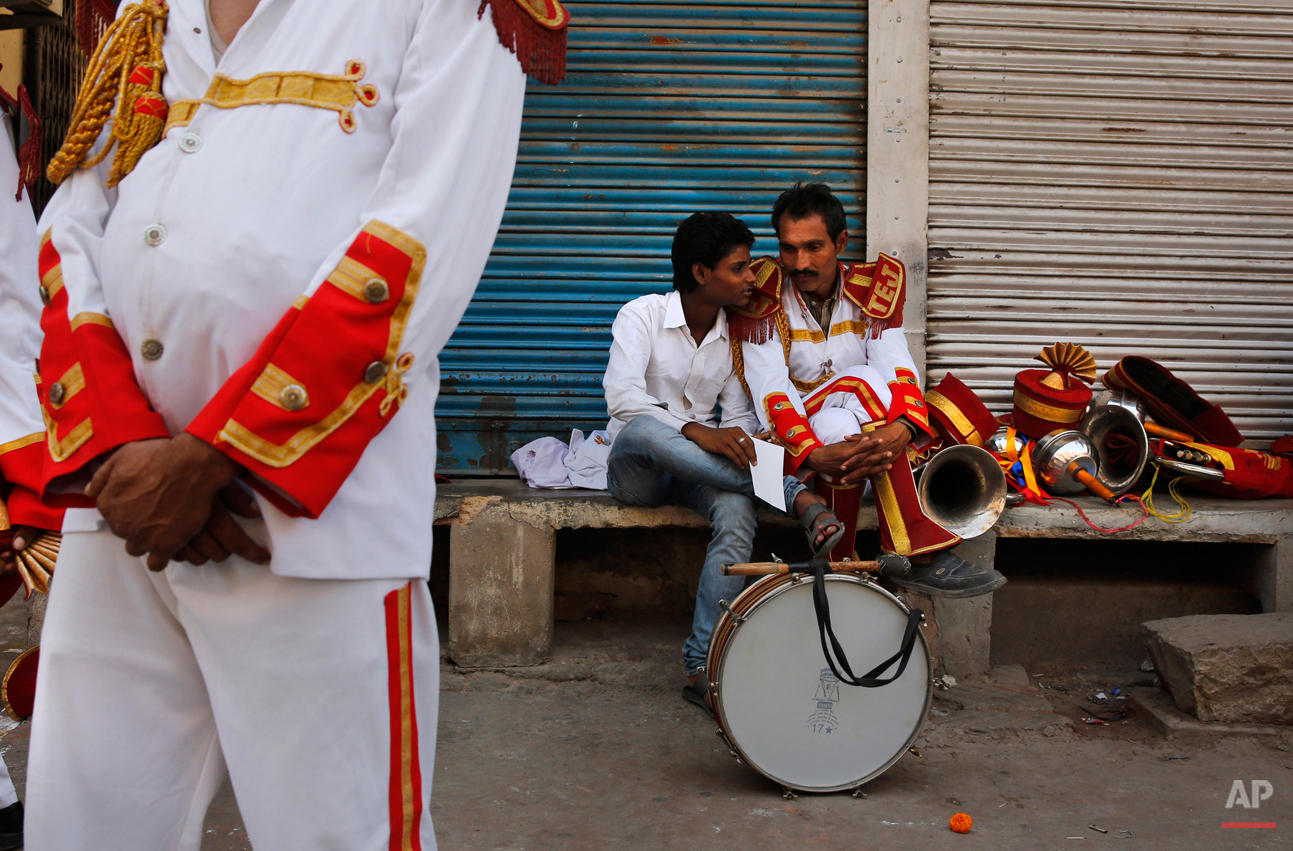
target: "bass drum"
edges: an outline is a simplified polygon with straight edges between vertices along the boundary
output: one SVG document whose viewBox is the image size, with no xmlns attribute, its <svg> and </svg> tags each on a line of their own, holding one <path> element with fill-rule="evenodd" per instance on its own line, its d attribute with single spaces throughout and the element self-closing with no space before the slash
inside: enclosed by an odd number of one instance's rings
<svg viewBox="0 0 1293 851">
<path fill-rule="evenodd" d="M 893 682 L 873 689 L 842 684 L 825 661 L 815 613 L 811 575 L 783 574 L 766 577 L 745 590 L 720 618 L 715 628 L 706 664 L 720 733 L 738 757 L 768 778 L 788 788 L 812 792 L 829 792 L 855 788 L 883 773 L 907 751 L 921 729 L 929 711 L 933 691 L 928 647 L 920 631 L 905 672 Z M 895 654 L 902 641 L 910 610 L 892 594 L 868 580 L 852 574 L 832 574 L 824 577 L 833 627 L 855 674 L 867 671 Z"/>
</svg>

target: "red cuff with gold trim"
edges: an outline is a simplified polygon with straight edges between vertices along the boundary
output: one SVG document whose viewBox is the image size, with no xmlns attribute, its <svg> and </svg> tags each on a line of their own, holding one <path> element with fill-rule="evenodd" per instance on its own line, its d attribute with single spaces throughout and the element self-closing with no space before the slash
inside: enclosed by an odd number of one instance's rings
<svg viewBox="0 0 1293 851">
<path fill-rule="evenodd" d="M 422 276 L 426 250 L 415 238 L 377 220 L 368 223 L 332 273 L 309 300 L 299 300 L 267 338 L 251 361 L 235 373 L 187 429 L 245 467 L 249 472 L 297 502 L 305 516 L 318 518 L 352 471 L 369 442 L 385 427 L 407 393 L 400 376 L 412 365 L 413 355 L 399 351 Z"/>
<path fill-rule="evenodd" d="M 46 305 L 40 321 L 44 334 L 36 386 L 46 427 L 47 454 L 43 460 L 38 489 L 43 493 L 52 479 L 73 473 L 104 452 L 131 441 L 170 436 L 162 417 L 154 411 L 136 381 L 131 358 L 107 315 L 83 313 L 69 318 L 67 293 L 63 285 L 60 257 L 47 232 L 42 240 L 39 263 L 43 301 Z"/>
<path fill-rule="evenodd" d="M 44 466 L 45 448 L 45 432 L 36 432 L 0 446 L 0 478 L 11 484 L 35 490 L 39 489 Z"/>
<path fill-rule="evenodd" d="M 928 420 L 926 403 L 917 383 L 914 373 L 904 368 L 897 368 L 897 378 L 888 385 L 893 396 L 887 413 L 887 423 L 891 424 L 903 417 L 931 437 L 936 436 Z"/>
<path fill-rule="evenodd" d="M 813 432 L 806 417 L 794 407 L 786 393 L 772 393 L 765 397 L 764 404 L 768 422 L 787 450 L 786 469 L 788 474 L 794 474 L 805 461 L 810 453 L 823 445 Z"/>
<path fill-rule="evenodd" d="M 25 525 L 48 531 L 58 531 L 62 529 L 65 507 L 54 506 L 43 500 L 33 491 L 25 487 L 15 486 L 11 491 L 7 499 L 7 507 L 12 526 Z M 72 501 L 81 503 L 80 507 L 93 506 L 94 501 L 87 497 L 76 495 L 70 495 Z"/>
</svg>

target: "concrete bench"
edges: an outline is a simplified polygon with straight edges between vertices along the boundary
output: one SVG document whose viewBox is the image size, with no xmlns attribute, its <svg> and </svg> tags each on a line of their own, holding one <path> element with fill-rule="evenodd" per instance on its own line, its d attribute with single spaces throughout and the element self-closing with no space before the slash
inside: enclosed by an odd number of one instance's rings
<svg viewBox="0 0 1293 851">
<path fill-rule="evenodd" d="M 641 508 L 623 506 L 604 491 L 530 489 L 516 479 L 464 480 L 439 488 L 435 516 L 437 525 L 450 525 L 449 656 L 462 667 L 508 667 L 540 664 L 546 659 L 553 630 L 556 531 L 560 529 L 707 527 L 707 520 L 681 507 Z M 1151 518 L 1131 531 L 1105 536 L 1090 529 L 1070 506 L 1045 507 L 1029 505 L 1008 509 L 992 531 L 965 544 L 960 552 L 980 564 L 992 566 L 998 538 L 1093 538 L 1131 540 L 1258 543 L 1270 547 L 1245 584 L 1266 612 L 1293 611 L 1293 500 L 1237 501 L 1191 495 L 1194 514 L 1187 523 L 1170 525 Z M 958 676 L 988 670 L 992 597 L 963 600 L 934 599 L 932 609 L 940 634 L 957 640 L 940 642 L 945 670 Z M 1109 529 L 1127 524 L 1130 509 L 1111 507 L 1089 496 L 1077 500 L 1094 523 Z M 877 521 L 873 505 L 864 506 L 859 528 L 875 530 Z M 790 520 L 768 513 L 760 522 L 788 525 Z"/>
</svg>

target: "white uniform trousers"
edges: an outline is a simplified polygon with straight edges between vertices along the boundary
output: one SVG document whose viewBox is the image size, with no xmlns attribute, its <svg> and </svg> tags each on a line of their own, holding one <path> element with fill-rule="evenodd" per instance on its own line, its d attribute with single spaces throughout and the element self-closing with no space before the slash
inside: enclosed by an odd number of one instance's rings
<svg viewBox="0 0 1293 851">
<path fill-rule="evenodd" d="M 27 851 L 197 851 L 205 812 L 227 768 L 250 841 L 257 851 L 435 851 L 429 804 L 438 708 L 438 637 L 427 583 L 417 580 L 326 580 L 285 578 L 238 558 L 199 567 L 174 562 L 162 573 L 151 573 L 109 531 L 65 534 L 44 626 L 28 770 L 26 840 Z"/>
<path fill-rule="evenodd" d="M 10 806 L 20 801 L 6 765 L 0 758 L 0 809 Z"/>
</svg>

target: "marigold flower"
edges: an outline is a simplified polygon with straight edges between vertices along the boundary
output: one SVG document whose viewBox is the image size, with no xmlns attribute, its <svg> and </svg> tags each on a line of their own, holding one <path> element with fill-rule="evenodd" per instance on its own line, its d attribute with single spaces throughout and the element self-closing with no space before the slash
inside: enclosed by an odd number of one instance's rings
<svg viewBox="0 0 1293 851">
<path fill-rule="evenodd" d="M 970 832 L 972 825 L 972 819 L 967 813 L 956 813 L 950 820 L 950 827 L 952 831 L 960 834 L 964 834 Z"/>
</svg>

